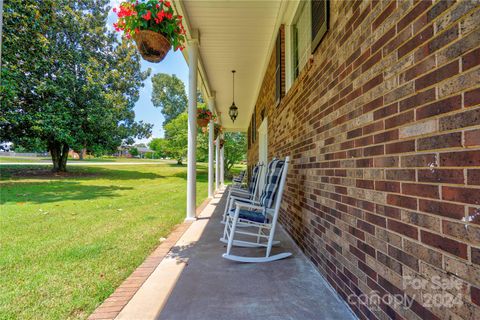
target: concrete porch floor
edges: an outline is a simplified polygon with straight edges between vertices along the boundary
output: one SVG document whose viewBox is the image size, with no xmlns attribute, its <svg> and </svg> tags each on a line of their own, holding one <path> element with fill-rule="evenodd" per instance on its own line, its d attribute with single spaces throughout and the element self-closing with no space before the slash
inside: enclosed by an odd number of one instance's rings
<svg viewBox="0 0 480 320">
<path fill-rule="evenodd" d="M 192 223 L 188 229 L 117 317 L 117 319 L 285 319 L 356 319 L 346 306 L 332 291 L 323 279 L 284 231 L 279 227 L 276 239 L 282 242 L 274 251 L 288 251 L 293 253 L 292 257 L 275 262 L 254 264 L 239 263 L 226 260 L 221 257 L 225 250 L 225 245 L 219 241 L 223 228 L 220 219 L 223 212 L 225 197 L 223 193 L 219 193 L 202 212 L 198 220 Z M 246 253 L 260 255 L 264 254 L 264 249 L 247 249 L 241 248 L 233 252 L 240 255 Z"/>
</svg>

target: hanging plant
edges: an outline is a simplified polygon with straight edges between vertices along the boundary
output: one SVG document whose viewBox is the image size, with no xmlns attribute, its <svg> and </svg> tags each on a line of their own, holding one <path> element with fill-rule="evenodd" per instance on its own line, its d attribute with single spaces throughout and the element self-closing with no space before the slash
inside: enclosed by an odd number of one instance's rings
<svg viewBox="0 0 480 320">
<path fill-rule="evenodd" d="M 220 139 L 220 144 L 219 142 L 220 148 L 223 148 L 225 143 L 225 139 Z"/>
<path fill-rule="evenodd" d="M 144 59 L 150 62 L 161 62 L 173 45 L 174 50 L 184 50 L 185 34 L 185 30 L 182 24 L 182 16 L 178 15 L 174 15 L 174 11 L 169 1 L 159 0 L 146 0 L 142 1 L 128 0 L 121 3 L 119 8 L 112 9 L 118 15 L 118 20 L 114 25 L 116 31 L 123 32 L 127 38 L 133 37 L 137 45 L 138 50 Z"/>
<path fill-rule="evenodd" d="M 205 108 L 197 108 L 197 124 L 198 126 L 203 128 L 207 127 L 210 121 L 215 119 L 215 117 L 211 111 Z"/>
<path fill-rule="evenodd" d="M 221 125 L 216 123 L 214 125 L 214 140 L 216 140 L 221 133 L 222 133 L 223 129 Z"/>
</svg>

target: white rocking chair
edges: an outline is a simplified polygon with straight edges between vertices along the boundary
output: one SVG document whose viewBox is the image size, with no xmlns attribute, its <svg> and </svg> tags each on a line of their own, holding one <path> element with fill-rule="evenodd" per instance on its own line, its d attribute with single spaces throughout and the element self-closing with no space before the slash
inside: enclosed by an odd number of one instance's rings
<svg viewBox="0 0 480 320">
<path fill-rule="evenodd" d="M 288 169 L 289 157 L 286 157 L 284 161 L 275 159 L 270 162 L 267 169 L 266 182 L 259 202 L 252 200 L 239 202 L 232 199 L 235 205 L 235 210 L 228 212 L 226 219 L 224 234 L 220 240 L 227 243 L 227 252 L 221 257 L 231 260 L 241 262 L 269 262 L 285 258 L 293 255 L 289 252 L 285 252 L 273 255 L 271 255 L 272 245 L 280 243 L 274 240 L 274 236 L 284 189 Z M 248 257 L 233 255 L 231 252 L 233 246 L 266 248 L 266 255 L 263 257 Z M 256 241 L 236 240 L 233 238 L 237 234 L 249 237 L 254 237 Z M 257 228 L 256 232 L 243 231 L 246 229 L 237 230 L 238 226 Z"/>
<path fill-rule="evenodd" d="M 243 181 L 246 175 L 246 170 L 242 170 L 239 175 L 234 177 L 233 176 L 232 182 L 232 186 L 237 187 L 241 187 L 243 183 Z"/>
<path fill-rule="evenodd" d="M 259 180 L 263 168 L 263 164 L 259 163 L 253 168 L 251 179 L 248 188 L 244 188 L 238 187 L 233 186 L 229 188 L 229 194 L 228 192 L 224 213 L 222 217 L 222 223 L 225 223 L 227 214 L 232 208 L 233 203 L 232 199 L 234 198 L 239 201 L 246 200 L 257 200 L 260 178 Z"/>
</svg>

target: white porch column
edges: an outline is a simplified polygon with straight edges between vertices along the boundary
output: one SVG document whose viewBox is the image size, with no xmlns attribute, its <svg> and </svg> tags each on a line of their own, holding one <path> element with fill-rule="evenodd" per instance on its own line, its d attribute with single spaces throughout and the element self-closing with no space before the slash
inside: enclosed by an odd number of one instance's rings
<svg viewBox="0 0 480 320">
<path fill-rule="evenodd" d="M 209 128 L 208 151 L 208 196 L 213 198 L 214 192 L 214 142 L 213 144 L 214 136 L 214 122 L 212 119 L 209 124 Z M 209 99 L 209 109 L 213 112 L 215 108 L 215 96 L 213 95 Z"/>
<path fill-rule="evenodd" d="M 197 85 L 198 51 L 198 39 L 193 39 L 188 42 L 189 70 L 188 106 L 188 141 L 187 164 L 187 205 L 186 220 L 194 220 L 196 217 L 196 151 L 197 129 L 197 124 L 196 120 L 197 116 Z"/>
<path fill-rule="evenodd" d="M 220 186 L 220 166 L 221 168 L 220 161 L 220 150 L 219 145 L 220 135 L 218 135 L 216 140 L 215 143 L 215 189 L 218 190 Z"/>
<path fill-rule="evenodd" d="M 221 148 L 220 151 L 220 183 L 222 187 L 224 184 L 224 148 Z M 222 133 L 222 138 L 224 138 L 223 135 Z"/>
</svg>

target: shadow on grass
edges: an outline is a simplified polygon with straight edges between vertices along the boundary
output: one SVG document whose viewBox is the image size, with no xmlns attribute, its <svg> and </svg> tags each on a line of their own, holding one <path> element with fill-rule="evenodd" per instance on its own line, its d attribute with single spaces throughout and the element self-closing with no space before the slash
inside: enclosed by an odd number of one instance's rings
<svg viewBox="0 0 480 320">
<path fill-rule="evenodd" d="M 197 177 L 196 175 L 197 181 L 198 182 L 208 182 L 208 173 L 204 171 L 197 171 Z M 182 178 L 186 180 L 187 178 L 187 172 L 179 172 L 172 175 L 175 177 Z"/>
<path fill-rule="evenodd" d="M 2 186 L 2 191 L 0 199 L 0 204 L 15 203 L 19 205 L 27 203 L 32 203 L 36 204 L 75 200 L 90 200 L 103 197 L 111 198 L 120 196 L 117 191 L 132 190 L 132 187 L 107 186 L 85 185 L 72 181 L 54 181 L 49 183 L 27 182 L 19 184 L 9 183 Z"/>
<path fill-rule="evenodd" d="M 145 172 L 133 170 L 127 170 L 97 167 L 69 167 L 67 173 L 53 173 L 50 167 L 28 166 L 24 166 L 20 167 L 16 166 L 5 166 L 0 169 L 0 177 L 4 180 L 12 179 L 12 181 L 17 181 L 21 179 L 35 179 L 62 180 L 73 179 L 90 180 L 95 179 L 118 180 L 129 180 L 152 179 L 165 178 L 165 176 L 151 172 Z"/>
</svg>

